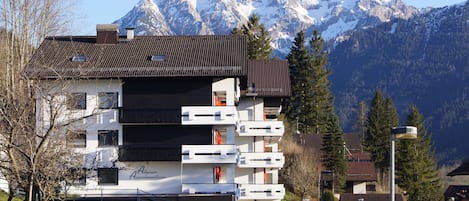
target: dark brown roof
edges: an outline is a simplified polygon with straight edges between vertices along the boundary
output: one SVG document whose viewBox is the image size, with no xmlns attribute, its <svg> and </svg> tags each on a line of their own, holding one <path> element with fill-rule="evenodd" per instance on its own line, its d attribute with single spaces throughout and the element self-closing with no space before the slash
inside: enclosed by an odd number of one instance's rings
<svg viewBox="0 0 469 201">
<path fill-rule="evenodd" d="M 96 44 L 96 37 L 47 37 L 35 52 L 26 70 L 28 76 L 46 79 L 51 78 L 56 78 L 60 76 L 77 78 L 109 78 L 132 77 L 164 77 L 187 76 L 223 77 L 230 76 L 246 76 L 247 70 L 247 64 L 246 41 L 245 37 L 237 35 L 211 35 L 209 36 L 146 36 L 136 37 L 132 40 L 120 39 L 117 44 Z M 84 55 L 88 59 L 84 62 L 72 62 L 72 56 Z M 152 55 L 163 56 L 164 61 L 153 61 L 149 59 Z"/>
<path fill-rule="evenodd" d="M 372 158 L 371 153 L 362 151 L 351 151 L 350 153 L 349 151 L 348 159 L 349 161 L 360 162 L 366 162 L 364 161 L 371 162 L 372 160 Z"/>
<path fill-rule="evenodd" d="M 461 165 L 446 175 L 449 176 L 466 175 L 469 175 L 469 160 L 465 160 Z"/>
<path fill-rule="evenodd" d="M 353 151 L 360 150 L 362 149 L 361 142 L 359 134 L 351 133 L 344 133 L 343 137 L 346 144 L 347 149 L 349 149 L 349 151 Z"/>
<path fill-rule="evenodd" d="M 456 199 L 457 201 L 465 199 L 469 199 L 469 186 L 467 185 L 450 185 L 446 190 L 444 193 L 445 199 L 448 200 L 452 197 Z"/>
<path fill-rule="evenodd" d="M 388 194 L 354 194 L 346 193 L 340 195 L 340 201 L 387 201 L 390 199 L 390 195 Z M 395 199 L 397 201 L 403 201 L 403 196 L 400 194 L 396 194 Z"/>
<path fill-rule="evenodd" d="M 253 82 L 255 85 L 257 96 L 262 97 L 286 97 L 290 96 L 291 92 L 290 80 L 288 62 L 287 60 L 279 60 L 275 59 L 273 60 L 249 60 L 248 65 L 248 76 L 247 85 L 250 86 Z"/>
<path fill-rule="evenodd" d="M 373 162 L 348 162 L 347 165 L 347 173 L 346 180 L 349 181 L 377 181 L 377 177 L 374 164 Z"/>
</svg>

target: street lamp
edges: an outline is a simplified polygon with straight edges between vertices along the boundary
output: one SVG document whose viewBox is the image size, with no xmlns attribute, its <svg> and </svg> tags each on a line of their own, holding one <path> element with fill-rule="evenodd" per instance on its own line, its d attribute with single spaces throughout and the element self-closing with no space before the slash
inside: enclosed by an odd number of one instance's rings
<svg viewBox="0 0 469 201">
<path fill-rule="evenodd" d="M 395 139 L 416 139 L 417 137 L 417 128 L 412 126 L 403 126 L 399 127 L 395 127 L 391 128 L 391 132 L 390 136 L 391 140 L 390 155 L 391 160 L 390 161 L 391 170 L 390 175 L 390 199 L 391 201 L 395 201 L 395 157 L 394 159 L 395 151 Z"/>
</svg>

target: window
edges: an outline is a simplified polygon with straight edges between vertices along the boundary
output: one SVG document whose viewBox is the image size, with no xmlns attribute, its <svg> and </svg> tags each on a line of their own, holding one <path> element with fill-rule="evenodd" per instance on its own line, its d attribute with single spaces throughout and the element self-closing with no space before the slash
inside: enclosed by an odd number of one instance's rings
<svg viewBox="0 0 469 201">
<path fill-rule="evenodd" d="M 71 60 L 73 62 L 84 62 L 88 60 L 87 56 L 83 55 L 76 55 L 72 57 Z"/>
<path fill-rule="evenodd" d="M 67 105 L 67 109 L 77 109 L 82 110 L 86 109 L 86 93 L 81 92 L 79 93 L 72 93 L 68 96 L 67 97 L 66 103 Z"/>
<path fill-rule="evenodd" d="M 118 145 L 118 130 L 98 130 L 98 147 L 109 146 L 114 146 Z"/>
<path fill-rule="evenodd" d="M 149 60 L 154 61 L 164 61 L 166 60 L 166 56 L 164 55 L 151 55 L 149 58 Z"/>
<path fill-rule="evenodd" d="M 77 131 L 69 131 L 68 133 L 70 141 L 70 146 L 74 147 L 75 148 L 86 148 L 86 130 L 79 130 Z"/>
<path fill-rule="evenodd" d="M 118 93 L 116 92 L 99 92 L 98 95 L 98 108 L 101 109 L 116 109 L 118 106 Z"/>
<path fill-rule="evenodd" d="M 116 168 L 98 168 L 98 184 L 101 185 L 118 185 L 118 169 Z"/>
</svg>

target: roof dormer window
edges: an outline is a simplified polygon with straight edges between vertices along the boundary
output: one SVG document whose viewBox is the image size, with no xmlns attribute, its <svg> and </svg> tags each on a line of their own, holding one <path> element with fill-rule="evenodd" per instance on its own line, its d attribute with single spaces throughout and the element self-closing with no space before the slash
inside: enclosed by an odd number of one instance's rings
<svg viewBox="0 0 469 201">
<path fill-rule="evenodd" d="M 164 55 L 151 55 L 149 58 L 149 60 L 154 61 L 166 61 L 166 56 Z"/>
<path fill-rule="evenodd" d="M 73 62 L 84 62 L 88 60 L 87 56 L 83 55 L 76 55 L 72 57 L 71 60 Z"/>
</svg>

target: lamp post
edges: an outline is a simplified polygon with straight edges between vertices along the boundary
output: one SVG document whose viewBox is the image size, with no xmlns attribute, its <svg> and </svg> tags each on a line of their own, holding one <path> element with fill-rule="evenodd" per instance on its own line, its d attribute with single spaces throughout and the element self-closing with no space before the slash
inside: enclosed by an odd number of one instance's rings
<svg viewBox="0 0 469 201">
<path fill-rule="evenodd" d="M 333 182 L 334 174 L 333 170 L 323 170 L 322 172 L 321 170 L 320 177 L 320 194 L 321 192 L 320 200 L 323 201 L 324 201 L 324 195 L 325 193 L 324 194 L 325 188 L 325 180 L 324 175 L 332 175 L 332 192 L 334 192 L 334 186 Z"/>
<path fill-rule="evenodd" d="M 391 128 L 391 132 L 390 136 L 391 140 L 390 149 L 390 164 L 391 168 L 390 173 L 390 199 L 391 201 L 395 201 L 395 157 L 394 159 L 395 153 L 395 139 L 416 139 L 417 137 L 417 128 L 412 126 L 402 126 L 400 127 L 395 127 Z"/>
</svg>

